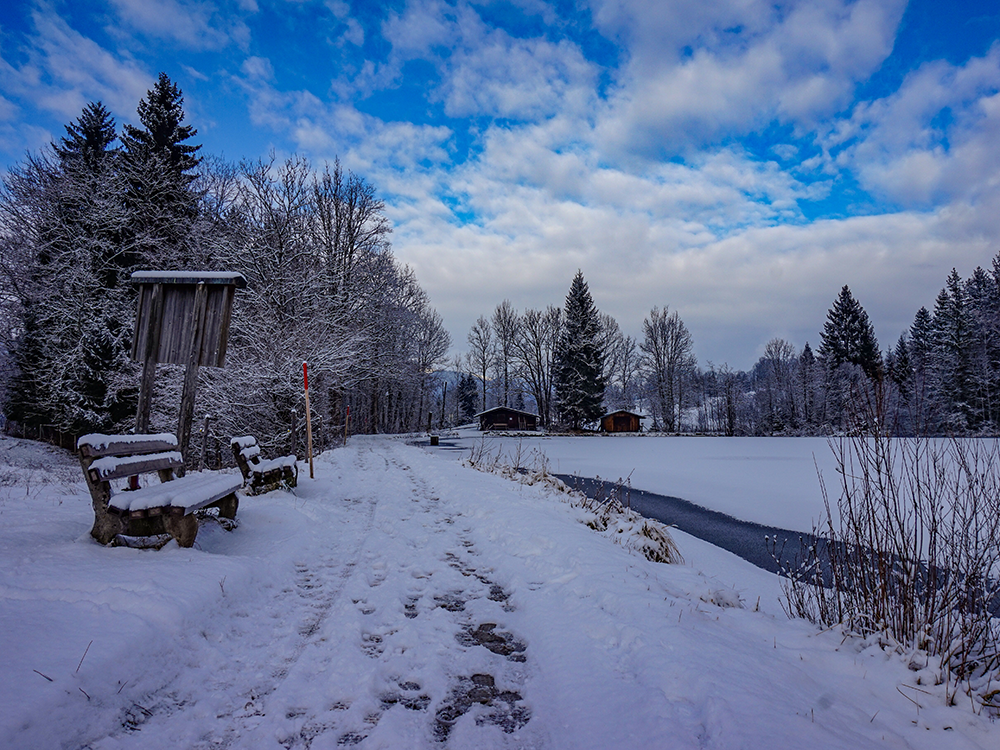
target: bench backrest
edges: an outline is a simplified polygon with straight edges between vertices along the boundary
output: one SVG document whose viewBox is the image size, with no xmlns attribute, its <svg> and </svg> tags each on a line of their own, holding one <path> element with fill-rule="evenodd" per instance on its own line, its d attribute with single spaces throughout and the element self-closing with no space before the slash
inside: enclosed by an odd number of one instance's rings
<svg viewBox="0 0 1000 750">
<path fill-rule="evenodd" d="M 241 457 L 247 462 L 252 464 L 259 463 L 261 450 L 255 437 L 251 436 L 244 436 L 231 439 L 231 446 L 233 450 L 234 456 Z"/>
<path fill-rule="evenodd" d="M 77 445 L 83 467 L 89 481 L 96 484 L 146 473 L 158 472 L 162 481 L 173 477 L 173 472 L 184 465 L 182 456 L 177 450 L 178 446 L 176 436 L 166 433 L 146 435 L 118 435 L 88 434 L 79 439 Z"/>
</svg>

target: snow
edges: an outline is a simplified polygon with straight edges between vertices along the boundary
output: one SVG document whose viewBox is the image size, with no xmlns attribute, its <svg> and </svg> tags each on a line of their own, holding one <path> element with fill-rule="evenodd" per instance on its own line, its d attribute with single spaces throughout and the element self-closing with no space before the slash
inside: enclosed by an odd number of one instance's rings
<svg viewBox="0 0 1000 750">
<path fill-rule="evenodd" d="M 122 511 L 135 511 L 161 507 L 197 508 L 221 498 L 243 487 L 242 477 L 238 475 L 206 473 L 192 474 L 166 482 L 152 483 L 136 491 L 115 493 L 108 504 Z"/>
<path fill-rule="evenodd" d="M 175 446 L 178 444 L 176 436 L 171 433 L 145 434 L 120 434 L 110 435 L 98 433 L 90 433 L 79 438 L 77 442 L 77 448 L 87 445 L 98 451 L 103 450 L 114 444 L 131 444 L 149 442 L 157 442 Z"/>
<path fill-rule="evenodd" d="M 261 451 L 258 445 L 254 444 L 246 447 L 241 448 L 240 453 L 245 460 L 250 461 L 260 455 Z"/>
<path fill-rule="evenodd" d="M 148 454 L 142 454 L 131 456 L 107 456 L 96 459 L 89 465 L 89 470 L 95 472 L 101 480 L 111 476 L 121 468 L 127 470 L 131 467 L 141 467 L 153 461 L 161 462 L 165 465 L 183 465 L 183 459 L 181 453 L 177 451 Z"/>
<path fill-rule="evenodd" d="M 138 271 L 131 274 L 132 282 L 142 282 L 183 281 L 192 282 L 207 281 L 229 283 L 245 282 L 245 278 L 241 273 L 235 272 L 183 271 Z"/>
<path fill-rule="evenodd" d="M 550 436 L 540 433 L 484 434 L 464 428 L 452 442 L 465 450 L 454 454 L 457 458 L 467 457 L 470 450 L 482 447 L 492 453 L 499 451 L 510 458 L 520 452 L 522 462 L 531 463 L 540 453 L 547 458 L 550 472 L 588 477 L 599 476 L 608 480 L 629 479 L 633 488 L 678 497 L 747 521 L 807 532 L 826 516 L 817 472 L 821 472 L 835 501 L 839 485 L 833 453 L 827 438 L 725 438 L 637 435 Z"/>
<path fill-rule="evenodd" d="M 191 550 L 168 543 L 161 551 L 100 547 L 89 538 L 90 502 L 75 456 L 8 437 L 0 442 L 0 747 L 133 748 L 697 748 L 996 748 L 1000 735 L 997 724 L 963 706 L 946 707 L 943 691 L 898 655 L 782 615 L 777 579 L 716 548 L 674 532 L 686 562 L 679 566 L 650 563 L 581 523 L 586 513 L 549 488 L 516 483 L 464 467 L 445 451 L 427 452 L 396 439 L 353 437 L 348 445 L 315 458 L 316 479 L 300 478 L 297 489 L 241 499 L 238 528 L 230 532 L 207 520 Z M 719 475 L 743 468 L 742 451 L 694 440 Z M 774 459 L 800 454 L 778 440 L 771 447 Z M 774 478 L 795 462 L 776 459 L 770 465 Z"/>
<path fill-rule="evenodd" d="M 273 459 L 265 460 L 250 465 L 251 471 L 257 474 L 266 474 L 276 469 L 293 469 L 296 467 L 297 457 L 293 455 L 278 457 Z"/>
</svg>

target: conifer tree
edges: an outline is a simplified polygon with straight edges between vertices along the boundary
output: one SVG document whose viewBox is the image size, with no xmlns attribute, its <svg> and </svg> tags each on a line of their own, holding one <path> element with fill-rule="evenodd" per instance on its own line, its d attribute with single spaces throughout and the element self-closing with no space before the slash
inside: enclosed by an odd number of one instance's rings
<svg viewBox="0 0 1000 750">
<path fill-rule="evenodd" d="M 584 424 L 600 417 L 602 413 L 602 402 L 605 385 L 603 377 L 603 355 L 599 343 L 600 331 L 600 318 L 582 273 L 579 269 L 573 280 L 565 301 L 564 326 L 560 335 L 556 356 L 556 368 L 555 389 L 558 401 L 558 410 L 561 420 L 573 429 L 580 429 Z"/>
<path fill-rule="evenodd" d="M 118 178 L 118 150 L 113 147 L 116 123 L 100 102 L 88 104 L 78 119 L 66 127 L 67 136 L 52 145 L 51 155 L 30 159 L 26 167 L 9 174 L 3 204 L 10 248 L 5 249 L 7 280 L 19 299 L 21 330 L 13 351 L 17 371 L 7 390 L 6 409 L 9 417 L 25 426 L 50 425 L 60 431 L 77 432 L 109 429 L 132 411 L 132 387 L 123 385 L 132 368 L 126 355 L 131 341 L 130 296 L 118 287 L 123 210 L 121 184 Z"/>
<path fill-rule="evenodd" d="M 202 160 L 196 155 L 201 146 L 186 143 L 198 133 L 192 126 L 184 124 L 183 96 L 180 90 L 165 73 L 161 73 L 155 85 L 140 102 L 137 110 L 142 127 L 125 125 L 121 138 L 123 145 L 123 171 L 127 181 L 126 204 L 129 210 L 127 251 L 130 255 L 129 264 L 140 264 L 147 268 L 182 269 L 204 266 L 206 260 L 199 255 L 195 224 L 199 211 L 199 196 L 192 185 L 197 176 L 194 171 Z"/>
<path fill-rule="evenodd" d="M 816 412 L 816 368 L 815 357 L 809 343 L 806 342 L 799 356 L 798 369 L 799 384 L 800 388 L 801 408 L 804 425 L 808 431 L 815 424 L 817 417 Z"/>
<path fill-rule="evenodd" d="M 460 416 L 461 420 L 467 420 L 472 418 L 476 411 L 476 406 L 478 398 L 476 379 L 471 375 L 467 373 L 461 373 L 458 384 L 458 397 Z"/>
<path fill-rule="evenodd" d="M 877 378 L 881 369 L 881 359 L 874 331 L 867 314 L 850 292 L 849 287 L 845 285 L 829 311 L 821 338 L 819 353 L 826 361 L 829 367 L 834 368 L 844 363 L 849 363 L 860 366 L 868 378 Z"/>
<path fill-rule="evenodd" d="M 901 396 L 905 399 L 910 393 L 913 375 L 912 366 L 909 354 L 909 348 L 905 335 L 901 334 L 894 348 L 890 353 L 891 359 L 887 356 L 887 373 L 899 389 Z"/>
<path fill-rule="evenodd" d="M 970 372 L 970 358 L 972 342 L 972 327 L 965 290 L 957 271 L 953 267 L 944 287 L 936 298 L 933 319 L 933 356 L 932 363 L 936 399 L 941 407 L 946 429 L 950 432 L 961 433 L 974 426 Z"/>
</svg>

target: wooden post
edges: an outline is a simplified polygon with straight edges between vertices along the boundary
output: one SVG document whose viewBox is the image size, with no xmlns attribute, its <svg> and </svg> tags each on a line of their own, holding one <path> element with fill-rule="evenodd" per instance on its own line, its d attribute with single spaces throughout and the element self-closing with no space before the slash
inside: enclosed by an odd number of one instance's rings
<svg viewBox="0 0 1000 750">
<path fill-rule="evenodd" d="M 314 479 L 313 451 L 311 421 L 311 416 L 309 399 L 308 374 L 307 363 L 303 362 L 304 389 L 305 395 L 306 424 L 307 430 L 307 451 L 310 470 L 310 478 Z"/>
<path fill-rule="evenodd" d="M 209 423 L 212 418 L 211 414 L 206 414 L 204 418 L 203 435 L 200 461 L 198 471 L 204 471 L 206 464 L 207 448 L 209 433 Z"/>
<path fill-rule="evenodd" d="M 444 422 L 446 410 L 447 400 L 447 388 L 448 384 L 446 380 L 443 385 L 442 405 L 440 414 L 439 423 L 439 430 L 444 430 Z"/>
<path fill-rule="evenodd" d="M 154 326 L 147 334 L 145 352 L 143 352 L 143 370 L 137 406 L 136 429 L 136 434 L 145 434 L 149 432 L 150 413 L 155 377 L 160 334 L 159 326 Z M 152 319 L 157 321 L 161 318 L 163 305 L 163 290 L 162 285 L 158 284 L 153 286 L 150 306 Z"/>
<path fill-rule="evenodd" d="M 432 419 L 433 413 L 429 411 L 428 413 L 427 424 L 427 429 L 428 435 L 431 431 L 432 427 Z"/>
<path fill-rule="evenodd" d="M 193 311 L 193 319 L 194 333 L 186 365 L 177 430 L 178 448 L 186 462 L 197 387 L 197 380 L 207 304 L 207 285 L 200 282 L 196 287 Z M 183 475 L 184 471 L 183 467 L 176 473 Z"/>
</svg>

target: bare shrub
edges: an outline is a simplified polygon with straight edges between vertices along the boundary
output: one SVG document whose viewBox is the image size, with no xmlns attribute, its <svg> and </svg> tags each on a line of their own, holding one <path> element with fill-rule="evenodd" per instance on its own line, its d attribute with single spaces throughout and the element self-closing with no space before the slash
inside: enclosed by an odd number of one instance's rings
<svg viewBox="0 0 1000 750">
<path fill-rule="evenodd" d="M 939 662 L 940 676 L 950 703 L 962 691 L 981 709 L 999 710 L 995 687 L 1000 675 L 1000 444 L 997 440 L 866 437 L 857 436 L 831 440 L 841 489 L 835 513 L 821 476 L 821 483 L 826 510 L 825 529 L 816 530 L 817 543 L 806 549 L 802 566 L 787 573 L 786 594 L 789 613 L 826 626 L 839 624 L 860 637 L 878 636 L 882 643 L 904 654 L 919 650 Z"/>
</svg>

